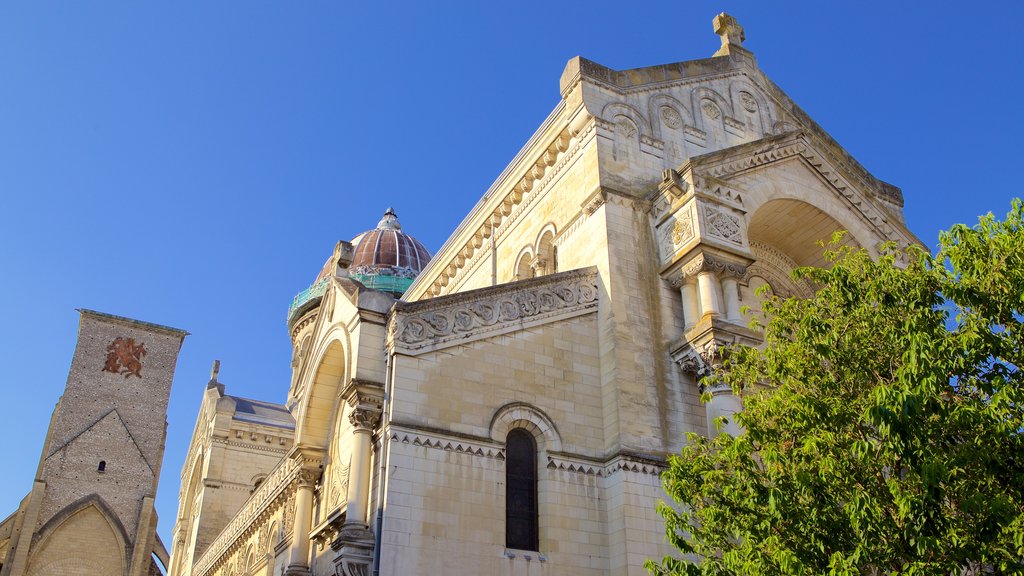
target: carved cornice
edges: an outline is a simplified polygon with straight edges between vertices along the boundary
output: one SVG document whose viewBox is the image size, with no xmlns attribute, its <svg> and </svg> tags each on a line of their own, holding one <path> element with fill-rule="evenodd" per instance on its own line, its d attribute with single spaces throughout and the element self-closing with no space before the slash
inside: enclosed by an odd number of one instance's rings
<svg viewBox="0 0 1024 576">
<path fill-rule="evenodd" d="M 872 176 L 851 158 L 847 156 L 848 162 L 842 162 L 836 152 L 815 146 L 803 130 L 798 130 L 746 145 L 750 148 L 760 144 L 761 149 L 755 149 L 749 154 L 740 155 L 733 149 L 712 154 L 702 160 L 704 165 L 699 169 L 702 174 L 716 178 L 727 178 L 758 167 L 792 158 L 799 158 L 824 179 L 843 197 L 849 202 L 849 206 L 874 227 L 877 233 L 882 237 L 896 242 L 905 241 L 888 222 L 888 217 L 873 202 L 865 202 L 860 189 L 902 206 L 902 199 L 898 197 L 881 182 Z"/>
<path fill-rule="evenodd" d="M 497 240 L 512 227 L 538 198 L 542 197 L 552 182 L 556 181 L 566 166 L 572 164 L 580 151 L 595 135 L 595 125 L 590 114 L 577 114 L 561 131 L 557 133 L 545 148 L 534 148 L 535 158 L 532 165 L 526 164 L 519 177 L 511 182 L 490 215 L 484 217 L 473 234 L 460 247 L 454 246 L 455 250 L 449 252 L 444 249 L 437 255 L 446 258 L 446 266 L 422 293 L 433 297 L 454 292 L 490 253 L 486 245 L 491 238 Z"/>
<path fill-rule="evenodd" d="M 595 268 L 586 268 L 474 291 L 412 303 L 397 302 L 389 324 L 388 343 L 396 350 L 413 355 L 451 345 L 459 344 L 589 312 L 598 305 L 597 273 Z"/>
<path fill-rule="evenodd" d="M 404 431 L 393 426 L 389 436 L 391 441 L 416 446 L 488 458 L 495 458 L 504 461 L 504 450 L 500 445 L 484 440 L 474 441 L 458 438 L 450 438 L 439 435 L 433 435 L 420 431 Z"/>
</svg>

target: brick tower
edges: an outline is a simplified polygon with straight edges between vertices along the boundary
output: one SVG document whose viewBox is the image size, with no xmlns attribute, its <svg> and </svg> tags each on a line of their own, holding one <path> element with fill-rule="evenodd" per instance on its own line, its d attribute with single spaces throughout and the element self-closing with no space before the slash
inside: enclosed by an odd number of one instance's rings
<svg viewBox="0 0 1024 576">
<path fill-rule="evenodd" d="M 1 576 L 32 576 L 53 574 L 91 576 L 144 576 L 155 572 L 153 554 L 167 562 L 166 553 L 156 534 L 157 520 L 154 503 L 165 445 L 167 405 L 178 353 L 186 331 L 81 309 L 78 339 L 65 390 L 53 413 L 33 487 L 16 512 L 0 524 Z"/>
</svg>

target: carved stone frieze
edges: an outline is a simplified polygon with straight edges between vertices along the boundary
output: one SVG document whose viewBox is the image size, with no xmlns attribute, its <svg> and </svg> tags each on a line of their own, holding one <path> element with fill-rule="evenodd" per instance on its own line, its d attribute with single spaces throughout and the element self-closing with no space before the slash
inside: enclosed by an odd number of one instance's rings
<svg viewBox="0 0 1024 576">
<path fill-rule="evenodd" d="M 294 516 L 294 496 L 296 481 L 300 474 L 301 462 L 294 458 L 283 458 L 278 465 L 257 488 L 220 533 L 195 562 L 191 573 L 197 576 L 213 574 L 218 568 L 231 560 L 239 545 L 246 542 L 247 538 L 276 515 L 280 513 L 282 520 L 280 526 L 284 533 L 290 532 L 292 520 Z"/>
<path fill-rule="evenodd" d="M 524 322 L 541 322 L 551 317 L 582 311 L 595 307 L 598 299 L 597 274 L 594 268 L 554 274 L 524 282 L 514 289 L 482 290 L 468 296 L 456 295 L 415 303 L 397 303 L 390 328 L 394 346 L 407 350 L 435 347 L 453 340 L 463 341 L 475 335 L 490 335 L 505 328 L 521 328 Z"/>
</svg>

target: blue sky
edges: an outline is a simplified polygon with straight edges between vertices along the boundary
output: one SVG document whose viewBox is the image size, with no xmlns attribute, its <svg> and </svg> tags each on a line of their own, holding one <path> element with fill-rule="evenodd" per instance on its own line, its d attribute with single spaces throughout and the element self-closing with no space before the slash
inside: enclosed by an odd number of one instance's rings
<svg viewBox="0 0 1024 576">
<path fill-rule="evenodd" d="M 406 3 L 280 2 L 5 2 L 0 5 L 0 297 L 7 302 L 0 338 L 4 416 L 0 422 L 7 473 L 0 477 L 0 517 L 13 510 L 29 490 L 51 412 L 64 387 L 76 336 L 78 308 L 88 308 L 187 329 L 170 403 L 168 439 L 158 499 L 161 535 L 169 547 L 181 467 L 211 362 L 222 360 L 221 379 L 234 394 L 283 402 L 291 377 L 285 315 L 291 297 L 311 282 L 336 242 L 373 227 L 386 207 L 393 205 L 405 229 L 435 251 L 559 100 L 558 79 L 567 60 L 578 54 L 617 70 L 706 57 L 719 47 L 710 19 L 724 9 L 739 19 L 762 69 L 873 174 L 904 189 L 908 227 L 931 247 L 940 230 L 990 211 L 1002 215 L 1022 192 L 1016 173 L 1024 118 L 1024 50 L 1013 33 L 1024 17 L 1024 2 L 675 2 L 410 2 Z"/>
</svg>

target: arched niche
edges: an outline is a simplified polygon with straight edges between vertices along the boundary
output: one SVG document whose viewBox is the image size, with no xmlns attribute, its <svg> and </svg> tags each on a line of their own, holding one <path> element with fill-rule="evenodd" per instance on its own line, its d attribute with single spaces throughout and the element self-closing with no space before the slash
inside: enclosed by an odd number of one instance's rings
<svg viewBox="0 0 1024 576">
<path fill-rule="evenodd" d="M 295 445 L 326 448 L 330 437 L 339 403 L 338 396 L 343 387 L 348 368 L 348 358 L 346 352 L 348 345 L 348 336 L 343 329 L 339 328 L 328 334 L 318 352 L 315 370 L 311 371 L 310 376 L 296 414 L 296 424 Z"/>
<path fill-rule="evenodd" d="M 128 538 L 122 525 L 100 497 L 92 495 L 69 505 L 46 523 L 40 531 L 40 541 L 33 549 L 29 558 L 26 576 L 49 576 L 57 574 L 72 576 L 119 576 L 127 573 L 127 563 L 126 554 Z M 88 539 L 80 538 L 81 534 L 90 534 Z"/>
<path fill-rule="evenodd" d="M 536 258 L 534 264 L 535 275 L 549 274 L 557 271 L 557 258 L 556 249 L 554 245 L 555 232 L 555 228 L 553 224 L 548 224 L 541 232 L 538 237 L 535 248 Z"/>
<path fill-rule="evenodd" d="M 783 254 L 796 266 L 811 266 L 824 267 L 828 265 L 823 255 L 824 249 L 819 243 L 828 243 L 836 232 L 848 230 L 848 227 L 816 206 L 799 200 L 787 199 L 772 199 L 759 206 L 751 216 L 748 228 L 748 237 L 751 243 L 758 243 L 774 248 Z M 841 244 L 856 247 L 861 246 L 851 233 L 847 233 L 842 237 Z"/>
</svg>

